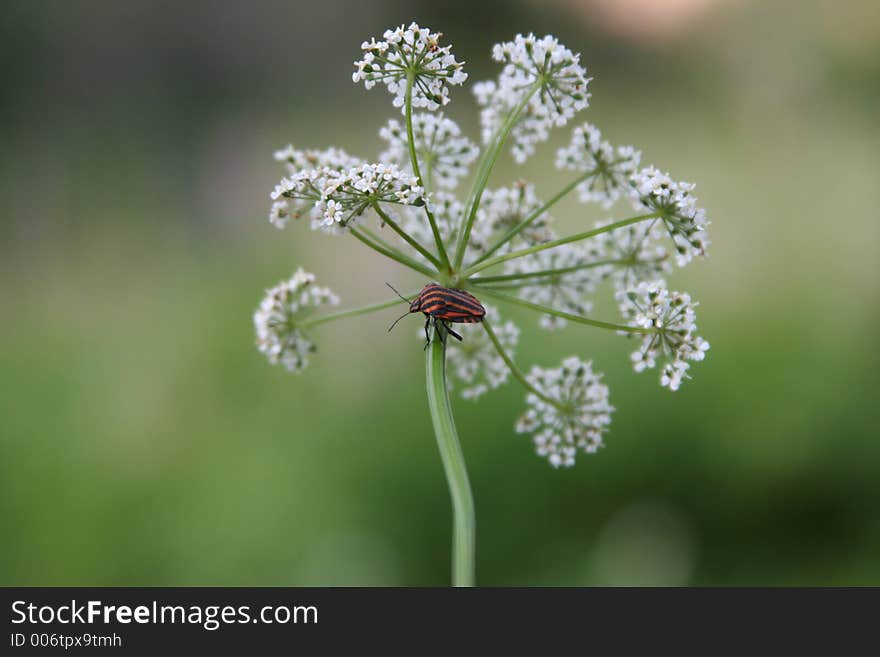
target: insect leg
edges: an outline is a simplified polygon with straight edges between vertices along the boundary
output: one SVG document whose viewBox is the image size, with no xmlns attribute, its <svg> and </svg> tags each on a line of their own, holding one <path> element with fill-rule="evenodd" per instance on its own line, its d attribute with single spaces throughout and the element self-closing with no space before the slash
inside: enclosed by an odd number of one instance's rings
<svg viewBox="0 0 880 657">
<path fill-rule="evenodd" d="M 431 321 L 432 317 L 430 315 L 426 315 L 426 321 L 424 327 L 426 338 L 426 343 L 423 350 L 426 350 L 430 344 L 429 328 Z"/>
<path fill-rule="evenodd" d="M 444 322 L 444 326 L 447 332 L 457 339 L 457 340 L 461 342 L 463 340 L 461 336 L 453 330 L 450 327 L 448 322 Z"/>
</svg>

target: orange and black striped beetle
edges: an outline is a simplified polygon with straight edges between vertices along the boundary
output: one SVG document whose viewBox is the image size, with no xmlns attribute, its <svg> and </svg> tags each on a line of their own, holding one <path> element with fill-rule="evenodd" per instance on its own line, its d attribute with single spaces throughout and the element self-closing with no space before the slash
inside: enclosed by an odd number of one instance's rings
<svg viewBox="0 0 880 657">
<path fill-rule="evenodd" d="M 426 316 L 425 328 L 426 342 L 426 349 L 430 342 L 429 327 L 433 321 L 436 328 L 438 321 L 444 330 L 441 334 L 448 333 L 461 342 L 463 338 L 449 327 L 449 323 L 475 323 L 482 322 L 486 313 L 484 306 L 472 295 L 462 290 L 453 288 L 446 288 L 436 283 L 428 283 L 411 302 L 401 295 L 389 284 L 388 285 L 399 296 L 410 304 L 409 311 L 394 322 L 389 331 L 402 319 L 409 314 L 421 312 Z"/>
</svg>

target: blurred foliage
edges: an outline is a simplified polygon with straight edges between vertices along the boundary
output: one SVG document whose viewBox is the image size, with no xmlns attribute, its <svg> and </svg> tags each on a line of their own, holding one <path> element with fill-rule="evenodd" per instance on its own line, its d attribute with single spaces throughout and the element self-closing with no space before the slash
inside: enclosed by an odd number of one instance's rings
<svg viewBox="0 0 880 657">
<path fill-rule="evenodd" d="M 672 34 L 603 23 L 597 2 L 495 2 L 218 3 L 168 6 L 148 2 L 8 3 L 0 24 L 0 46 L 9 76 L 0 106 L 0 192 L 4 198 L 0 274 L 4 311 L 0 329 L 0 584 L 152 585 L 445 584 L 448 578 L 450 505 L 426 411 L 421 347 L 405 325 L 389 337 L 384 331 L 395 311 L 325 327 L 313 366 L 300 377 L 269 367 L 254 349 L 250 317 L 262 291 L 302 264 L 353 304 L 386 298 L 383 281 L 417 285 L 423 282 L 352 245 L 292 228 L 279 234 L 264 221 L 268 193 L 278 176 L 270 150 L 289 141 L 308 146 L 333 143 L 366 156 L 379 150 L 376 128 L 393 111 L 384 92 L 367 93 L 347 82 L 359 42 L 412 17 L 446 32 L 476 80 L 491 73 L 489 45 L 518 31 L 553 32 L 584 57 L 593 75 L 593 105 L 585 114 L 614 142 L 641 145 L 648 161 L 696 183 L 712 221 L 713 255 L 670 281 L 701 300 L 700 325 L 713 350 L 678 394 L 659 388 L 655 375 L 630 372 L 625 339 L 580 327 L 542 338 L 533 316 L 516 314 L 525 330 L 517 361 L 550 365 L 571 352 L 589 356 L 606 375 L 617 411 L 606 449 L 565 472 L 552 471 L 511 428 L 523 400 L 515 382 L 477 403 L 454 402 L 478 506 L 478 581 L 488 585 L 675 584 L 880 584 L 880 444 L 876 436 L 878 285 L 880 241 L 876 193 L 880 172 L 878 21 L 875 2 L 709 2 Z M 523 169 L 506 162 L 503 175 L 531 178 L 546 195 L 557 188 L 551 154 L 569 131 L 563 130 Z M 457 92 L 447 112 L 475 134 L 476 112 L 466 92 Z M 569 227 L 595 220 L 571 202 L 555 213 Z M 613 316 L 607 302 L 596 313 Z"/>
</svg>

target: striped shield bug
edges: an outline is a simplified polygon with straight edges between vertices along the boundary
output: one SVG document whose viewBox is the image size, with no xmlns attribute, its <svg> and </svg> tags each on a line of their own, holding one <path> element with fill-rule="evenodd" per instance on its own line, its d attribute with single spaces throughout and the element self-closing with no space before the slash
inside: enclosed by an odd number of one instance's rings
<svg viewBox="0 0 880 657">
<path fill-rule="evenodd" d="M 450 328 L 449 323 L 477 323 L 483 321 L 486 311 L 482 304 L 472 295 L 460 289 L 447 288 L 435 283 L 426 284 L 416 298 L 411 301 L 405 298 L 390 285 L 386 283 L 395 293 L 410 304 L 409 311 L 394 322 L 389 329 L 389 333 L 399 321 L 411 313 L 423 313 L 426 318 L 425 324 L 426 348 L 430 342 L 429 328 L 433 322 L 436 328 L 439 324 L 443 330 L 441 337 L 447 332 L 458 340 L 462 342 L 462 337 Z"/>
</svg>

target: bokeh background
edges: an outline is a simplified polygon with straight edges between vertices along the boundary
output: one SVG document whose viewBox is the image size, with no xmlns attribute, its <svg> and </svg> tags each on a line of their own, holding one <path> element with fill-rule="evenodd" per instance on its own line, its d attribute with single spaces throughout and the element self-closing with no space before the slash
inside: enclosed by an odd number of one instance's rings
<svg viewBox="0 0 880 657">
<path fill-rule="evenodd" d="M 281 175 L 270 152 L 290 142 L 302 147 L 334 144 L 366 157 L 379 151 L 378 126 L 393 114 L 389 94 L 351 85 L 350 74 L 362 40 L 412 18 L 444 32 L 475 81 L 495 74 L 489 47 L 519 31 L 554 34 L 583 57 L 594 77 L 592 106 L 580 117 L 596 122 L 612 142 L 637 144 L 647 161 L 697 185 L 712 222 L 712 257 L 672 276 L 671 283 L 700 299 L 700 325 L 713 350 L 678 394 L 660 388 L 655 373 L 637 375 L 629 369 L 627 340 L 580 326 L 546 337 L 525 314 L 519 362 L 552 365 L 573 352 L 590 358 L 606 376 L 617 411 L 606 448 L 567 471 L 553 471 L 512 428 L 524 397 L 514 382 L 476 403 L 454 401 L 478 505 L 478 582 L 487 585 L 769 585 L 880 584 L 880 442 L 877 429 L 880 227 L 880 6 L 875 0 L 605 0 L 167 3 L 129 2 L 5 2 L 0 23 L 4 83 L 0 103 L 0 195 L 3 209 L 0 248 L 0 585 L 442 585 L 448 582 L 450 523 L 448 495 L 427 414 L 417 322 L 384 332 L 398 309 L 324 327 L 312 366 L 300 377 L 269 366 L 253 346 L 252 314 L 264 290 L 303 265 L 353 305 L 386 298 L 385 281 L 416 287 L 424 282 L 348 240 L 326 238 L 297 225 L 279 233 L 265 221 L 269 191 Z M 495 183 L 525 176 L 547 195 L 558 188 L 552 153 L 570 134 L 564 128 L 522 168 L 505 159 Z M 468 91 L 457 89 L 446 112 L 477 137 L 476 109 Z M 601 217 L 569 202 L 553 213 L 570 228 Z M 596 314 L 615 317 L 607 301 Z"/>
</svg>

